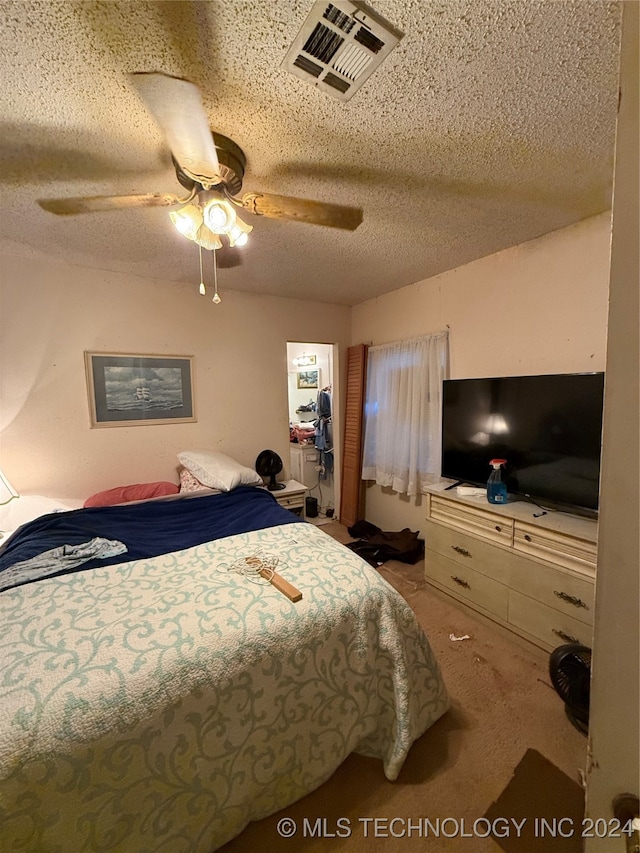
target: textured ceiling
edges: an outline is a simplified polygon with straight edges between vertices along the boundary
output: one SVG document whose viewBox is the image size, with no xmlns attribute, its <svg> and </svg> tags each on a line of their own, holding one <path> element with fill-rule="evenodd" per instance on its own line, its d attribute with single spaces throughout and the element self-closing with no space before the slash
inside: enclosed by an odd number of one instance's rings
<svg viewBox="0 0 640 853">
<path fill-rule="evenodd" d="M 348 103 L 340 103 L 283 70 L 280 63 L 311 8 L 311 0 L 201 0 L 197 2 L 4 2 L 0 4 L 3 49 L 0 61 L 0 186 L 4 203 L 0 231 L 4 250 L 194 285 L 199 281 L 197 248 L 175 231 L 164 209 L 122 211 L 60 218 L 39 209 L 36 198 L 157 192 L 182 193 L 159 130 L 127 81 L 128 71 L 161 71 L 191 80 L 200 87 L 212 128 L 236 140 L 249 160 L 242 191 L 258 190 L 359 206 L 365 219 L 355 232 L 246 216 L 254 227 L 247 248 L 220 252 L 220 288 L 352 304 L 415 282 L 601 212 L 610 206 L 618 73 L 619 3 L 554 0 L 371 0 L 371 5 L 405 34 L 399 45 Z"/>
</svg>

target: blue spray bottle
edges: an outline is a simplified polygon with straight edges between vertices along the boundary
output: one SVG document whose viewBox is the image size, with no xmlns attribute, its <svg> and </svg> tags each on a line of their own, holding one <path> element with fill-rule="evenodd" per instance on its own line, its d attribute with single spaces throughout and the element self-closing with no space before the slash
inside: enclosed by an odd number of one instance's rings
<svg viewBox="0 0 640 853">
<path fill-rule="evenodd" d="M 502 478 L 502 466 L 505 465 L 507 460 L 503 459 L 492 459 L 490 463 L 493 469 L 487 483 L 487 498 L 490 503 L 497 504 L 507 504 L 507 488 Z"/>
</svg>

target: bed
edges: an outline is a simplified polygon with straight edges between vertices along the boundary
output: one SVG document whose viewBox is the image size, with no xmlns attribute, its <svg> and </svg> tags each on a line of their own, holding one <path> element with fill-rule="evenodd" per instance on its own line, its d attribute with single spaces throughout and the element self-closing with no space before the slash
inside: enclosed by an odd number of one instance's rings
<svg viewBox="0 0 640 853">
<path fill-rule="evenodd" d="M 281 508 L 267 490 L 242 486 L 227 492 L 55 513 L 37 518 L 17 531 L 0 552 L 0 578 L 18 564 L 43 566 L 40 556 L 96 538 L 121 543 L 126 550 L 55 567 L 35 580 L 16 572 L 0 596 L 0 849 L 43 853 L 104 850 L 132 853 L 211 853 L 241 832 L 248 822 L 266 817 L 322 785 L 352 751 L 378 759 L 387 778 L 394 781 L 413 742 L 446 711 L 448 700 L 436 659 L 408 604 L 367 563 L 319 529 Z M 238 571 L 248 558 L 266 561 L 303 594 L 293 603 L 266 579 Z"/>
</svg>

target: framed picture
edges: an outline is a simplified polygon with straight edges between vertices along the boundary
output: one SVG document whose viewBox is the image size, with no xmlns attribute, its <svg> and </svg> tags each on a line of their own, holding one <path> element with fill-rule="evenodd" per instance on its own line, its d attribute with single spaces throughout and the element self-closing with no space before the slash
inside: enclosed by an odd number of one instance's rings
<svg viewBox="0 0 640 853">
<path fill-rule="evenodd" d="M 127 426 L 192 422 L 196 421 L 194 399 L 193 356 L 130 355 L 115 353 L 97 353 L 85 352 L 85 358 L 91 422 L 91 427 Z"/>
<path fill-rule="evenodd" d="M 297 389 L 314 389 L 318 388 L 319 380 L 319 369 L 303 371 L 297 373 Z"/>
</svg>

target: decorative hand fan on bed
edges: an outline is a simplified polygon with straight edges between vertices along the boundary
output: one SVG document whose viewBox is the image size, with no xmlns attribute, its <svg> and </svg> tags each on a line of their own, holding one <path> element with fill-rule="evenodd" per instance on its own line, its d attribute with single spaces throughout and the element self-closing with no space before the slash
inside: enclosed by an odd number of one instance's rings
<svg viewBox="0 0 640 853">
<path fill-rule="evenodd" d="M 78 197 L 37 200 L 43 209 L 59 216 L 157 206 L 182 207 L 171 214 L 173 222 L 182 233 L 206 249 L 218 249 L 222 244 L 218 236 L 225 233 L 231 245 L 243 245 L 252 227 L 237 219 L 234 208 L 240 208 L 252 214 L 355 231 L 362 221 L 362 209 L 305 199 L 250 191 L 237 198 L 242 187 L 246 164 L 244 152 L 229 138 L 211 130 L 198 88 L 192 82 L 160 73 L 137 73 L 129 75 L 132 84 L 162 130 L 171 153 L 178 181 L 190 193 L 184 198 L 162 192 L 135 195 Z"/>
</svg>

